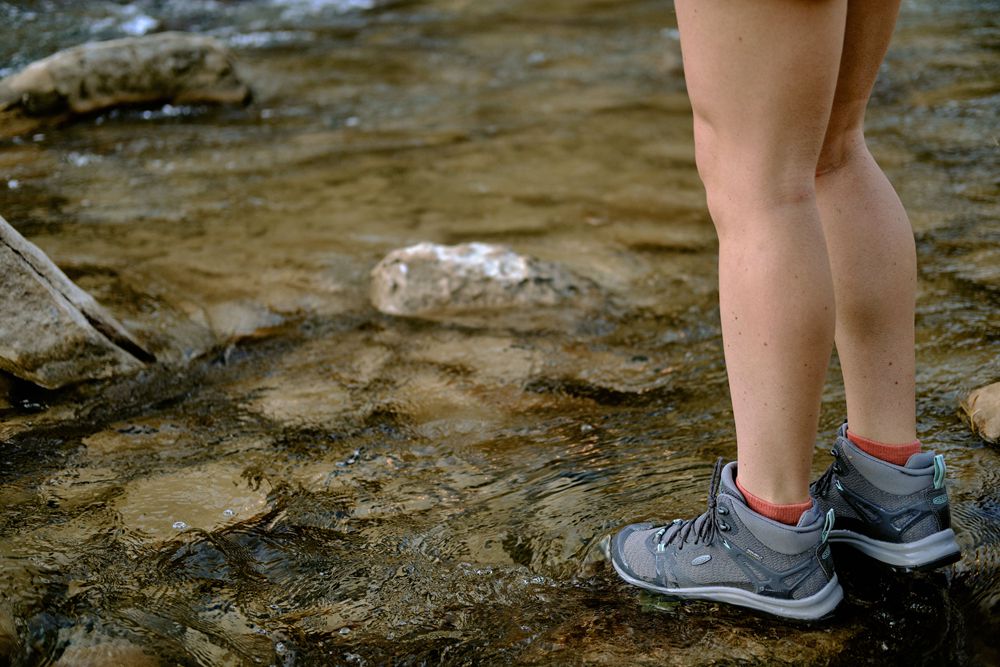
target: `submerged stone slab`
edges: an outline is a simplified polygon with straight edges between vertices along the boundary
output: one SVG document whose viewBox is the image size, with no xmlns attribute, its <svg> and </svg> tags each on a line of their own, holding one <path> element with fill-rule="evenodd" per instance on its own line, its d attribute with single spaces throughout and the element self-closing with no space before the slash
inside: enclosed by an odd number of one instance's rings
<svg viewBox="0 0 1000 667">
<path fill-rule="evenodd" d="M 70 644 L 55 664 L 56 667 L 102 667 L 110 664 L 127 665 L 134 667 L 156 667 L 162 664 L 159 660 L 145 652 L 142 648 L 123 639 L 109 639 L 106 643 L 86 645 Z"/>
<path fill-rule="evenodd" d="M 106 311 L 87 293 L 74 284 L 39 248 L 25 239 L 0 216 L 0 369 L 46 388 L 54 388 L 91 379 L 105 378 L 136 371 L 152 358 L 118 321 Z"/>
<path fill-rule="evenodd" d="M 470 243 L 450 246 L 426 242 L 393 251 L 377 264 L 371 274 L 371 299 L 374 306 L 383 313 L 400 316 L 439 319 L 478 313 L 569 306 L 583 306 L 592 304 L 600 293 L 597 284 L 556 264 L 520 254 L 505 246 L 481 243 Z"/>
<path fill-rule="evenodd" d="M 967 398 L 962 402 L 961 407 L 966 415 L 973 432 L 984 440 L 994 444 L 1000 444 L 1000 381 L 977 389 L 971 392 Z"/>
<path fill-rule="evenodd" d="M 39 124 L 40 117 L 66 117 L 128 104 L 170 103 L 179 104 L 202 103 L 242 103 L 250 97 L 249 88 L 240 80 L 233 66 L 231 54 L 218 40 L 207 36 L 177 32 L 166 32 L 153 35 L 82 44 L 51 55 L 0 81 L 0 135 L 10 136 L 28 131 Z"/>
<path fill-rule="evenodd" d="M 114 508 L 125 526 L 138 531 L 156 541 L 170 539 L 189 528 L 211 531 L 237 520 L 245 520 L 265 510 L 267 506 L 267 489 L 254 487 L 241 476 L 248 462 L 240 453 L 227 459 L 185 468 L 131 481 L 114 501 Z"/>
<path fill-rule="evenodd" d="M 0 658 L 4 658 L 9 659 L 20 647 L 20 643 L 13 615 L 10 610 L 0 605 Z"/>
</svg>

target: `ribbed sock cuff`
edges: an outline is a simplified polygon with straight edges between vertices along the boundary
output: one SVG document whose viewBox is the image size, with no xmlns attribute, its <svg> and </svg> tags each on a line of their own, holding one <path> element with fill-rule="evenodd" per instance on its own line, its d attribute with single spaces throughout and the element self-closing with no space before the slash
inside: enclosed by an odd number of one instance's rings
<svg viewBox="0 0 1000 667">
<path fill-rule="evenodd" d="M 860 449 L 870 455 L 887 462 L 903 467 L 911 456 L 921 451 L 921 444 L 919 439 L 909 443 L 897 444 L 884 443 L 868 439 L 853 433 L 848 429 L 846 433 L 848 439 Z"/>
<path fill-rule="evenodd" d="M 755 512 L 773 520 L 790 525 L 796 525 L 804 512 L 811 508 L 812 504 L 811 500 L 802 503 L 790 504 L 775 504 L 755 496 L 744 488 L 737 477 L 735 481 L 738 488 L 743 495 L 749 507 Z"/>
</svg>

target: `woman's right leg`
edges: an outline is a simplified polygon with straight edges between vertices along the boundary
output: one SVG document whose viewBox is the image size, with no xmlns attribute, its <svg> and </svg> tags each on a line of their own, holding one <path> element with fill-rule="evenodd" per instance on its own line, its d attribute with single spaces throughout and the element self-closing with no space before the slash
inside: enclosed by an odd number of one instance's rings
<svg viewBox="0 0 1000 667">
<path fill-rule="evenodd" d="M 867 149 L 862 131 L 865 107 L 890 38 L 899 1 L 849 0 L 845 42 L 832 114 L 817 171 L 816 188 L 834 279 L 837 307 L 836 342 L 845 380 L 850 430 L 832 444 L 836 461 L 811 488 L 821 510 L 834 510 L 836 520 L 828 539 L 851 545 L 866 555 L 893 566 L 912 569 L 936 568 L 960 559 L 960 550 L 951 525 L 943 456 L 919 455 L 914 426 L 914 309 L 916 278 L 913 234 L 897 195 Z"/>
<path fill-rule="evenodd" d="M 831 117 L 817 171 L 816 192 L 833 273 L 837 310 L 836 344 L 845 382 L 849 426 L 853 434 L 884 443 L 912 443 L 915 439 L 914 358 L 914 309 L 916 285 L 916 265 L 913 235 L 907 216 L 894 190 L 868 150 L 863 133 L 864 113 L 881 63 L 887 49 L 899 8 L 899 0 L 849 0 L 845 41 Z"/>
</svg>

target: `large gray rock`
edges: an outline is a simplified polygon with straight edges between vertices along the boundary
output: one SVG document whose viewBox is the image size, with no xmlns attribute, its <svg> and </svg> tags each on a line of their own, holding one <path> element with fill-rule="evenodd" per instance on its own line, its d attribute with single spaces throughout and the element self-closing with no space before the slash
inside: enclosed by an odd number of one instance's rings
<svg viewBox="0 0 1000 667">
<path fill-rule="evenodd" d="M 392 315 L 436 319 L 446 319 L 487 312 L 535 310 L 561 306 L 584 307 L 593 303 L 600 291 L 595 283 L 556 264 L 521 255 L 504 246 L 480 243 L 471 243 L 451 246 L 429 243 L 420 244 L 393 251 L 377 264 L 371 274 L 371 301 L 380 312 Z"/>
<path fill-rule="evenodd" d="M 961 408 L 965 413 L 974 433 L 984 440 L 996 444 L 1000 444 L 1000 381 L 974 390 L 962 403 Z"/>
<path fill-rule="evenodd" d="M 248 99 L 250 91 L 237 75 L 229 52 L 216 38 L 172 31 L 153 35 L 84 44 L 67 49 L 31 64 L 19 72 L 0 80 L 0 135 L 9 136 L 28 131 L 39 124 L 39 117 L 50 116 L 65 118 L 71 115 L 89 113 L 124 104 L 177 103 L 241 103 Z"/>
<path fill-rule="evenodd" d="M 106 311 L 87 293 L 74 284 L 39 248 L 27 241 L 0 216 L 0 369 L 46 388 L 53 388 L 90 379 L 104 378 L 137 370 L 151 357 L 117 320 Z"/>
</svg>

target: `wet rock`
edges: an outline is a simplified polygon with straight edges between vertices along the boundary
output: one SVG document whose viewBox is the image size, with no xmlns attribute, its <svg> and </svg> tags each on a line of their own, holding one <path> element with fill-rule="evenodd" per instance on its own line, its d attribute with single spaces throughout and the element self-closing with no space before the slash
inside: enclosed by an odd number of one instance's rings
<svg viewBox="0 0 1000 667">
<path fill-rule="evenodd" d="M 459 319 L 463 316 L 501 311 L 519 311 L 565 306 L 579 307 L 593 304 L 601 294 L 597 284 L 556 264 L 519 254 L 505 246 L 480 243 L 471 243 L 451 246 L 429 243 L 420 244 L 393 251 L 377 264 L 371 274 L 371 301 L 379 311 L 392 315 L 433 319 Z"/>
<path fill-rule="evenodd" d="M 722 622 L 707 622 L 701 618 L 726 618 L 727 611 L 685 617 L 677 603 L 649 596 L 641 596 L 647 606 L 638 617 L 635 612 L 615 613 L 584 609 L 537 637 L 518 658 L 519 663 L 529 665 L 565 664 L 622 665 L 668 665 L 683 666 L 731 664 L 768 665 L 824 665 L 843 652 L 845 645 L 859 632 L 857 627 L 835 627 L 821 628 L 785 626 L 733 615 Z"/>
<path fill-rule="evenodd" d="M 19 647 L 18 635 L 13 616 L 7 608 L 0 607 L 0 662 L 10 658 Z"/>
<path fill-rule="evenodd" d="M 0 410 L 10 409 L 13 405 L 11 400 L 14 387 L 13 379 L 8 375 L 0 371 Z"/>
<path fill-rule="evenodd" d="M 285 322 L 285 318 L 281 314 L 274 312 L 264 305 L 250 300 L 237 300 L 208 305 L 204 309 L 205 322 L 211 331 L 222 341 L 232 341 L 263 336 Z"/>
<path fill-rule="evenodd" d="M 72 641 L 55 664 L 56 667 L 101 667 L 114 664 L 135 667 L 155 667 L 162 664 L 160 660 L 155 658 L 140 647 L 124 639 L 118 638 L 104 637 L 100 640 L 87 638 L 88 643 L 76 643 Z M 71 633 L 74 639 L 83 633 Z"/>
<path fill-rule="evenodd" d="M 230 386 L 229 391 L 250 411 L 292 427 L 329 426 L 349 418 L 362 419 L 378 405 L 378 387 L 373 387 L 372 395 L 366 401 L 356 398 L 369 384 L 383 377 L 385 367 L 393 357 L 389 349 L 349 336 L 323 338 L 310 342 L 283 356 L 280 362 Z"/>
<path fill-rule="evenodd" d="M 230 53 L 221 43 L 211 37 L 177 32 L 166 32 L 154 35 L 83 44 L 62 51 L 30 65 L 23 70 L 0 81 L 0 135 L 10 136 L 28 131 L 39 124 L 41 117 L 67 117 L 127 104 L 171 103 L 178 104 L 205 103 L 243 103 L 251 93 L 235 72 Z"/>
<path fill-rule="evenodd" d="M 0 216 L 0 353 L 0 369 L 46 388 L 54 388 L 91 379 L 103 378 L 136 371 L 152 358 L 118 321 L 100 306 L 92 297 L 77 286 L 36 246 L 28 242 Z"/>
<path fill-rule="evenodd" d="M 289 425 L 302 426 L 334 423 L 349 413 L 353 407 L 350 392 L 328 380 L 320 378 L 308 378 L 300 382 L 282 386 L 274 384 L 263 386 L 259 391 L 259 397 L 248 403 L 247 407 L 269 418 Z"/>
<path fill-rule="evenodd" d="M 961 407 L 967 418 L 974 433 L 986 441 L 996 444 L 1000 444 L 1000 381 L 974 390 L 962 403 Z"/>
</svg>

